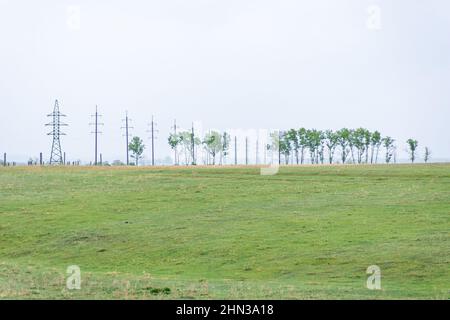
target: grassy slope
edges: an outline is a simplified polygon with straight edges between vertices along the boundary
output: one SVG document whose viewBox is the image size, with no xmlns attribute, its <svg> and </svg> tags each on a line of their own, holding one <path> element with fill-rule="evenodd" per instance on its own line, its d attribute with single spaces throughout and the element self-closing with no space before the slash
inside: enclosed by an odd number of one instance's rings
<svg viewBox="0 0 450 320">
<path fill-rule="evenodd" d="M 394 166 L 326 166 L 283 167 L 276 176 L 260 176 L 258 168 L 114 168 L 0 168 L 0 298 L 332 298 L 428 298 L 447 299 L 450 295 L 450 165 L 398 165 Z M 80 265 L 82 272 L 82 291 L 65 290 L 65 268 L 73 264 Z M 381 267 L 383 291 L 372 291 L 365 288 L 366 268 L 374 264 Z M 171 288 L 170 295 L 155 295 L 151 288 Z"/>
</svg>

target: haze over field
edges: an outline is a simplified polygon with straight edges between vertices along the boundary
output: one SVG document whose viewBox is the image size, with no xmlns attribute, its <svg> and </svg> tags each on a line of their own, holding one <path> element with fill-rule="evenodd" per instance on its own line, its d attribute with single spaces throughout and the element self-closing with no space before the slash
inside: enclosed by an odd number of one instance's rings
<svg viewBox="0 0 450 320">
<path fill-rule="evenodd" d="M 105 160 L 124 159 L 125 144 L 120 127 L 126 109 L 134 120 L 132 133 L 146 139 L 147 124 L 154 113 L 158 124 L 157 159 L 172 155 L 166 138 L 174 119 L 185 129 L 194 121 L 201 121 L 203 129 L 297 128 L 302 127 L 323 129 L 361 126 L 394 137 L 398 142 L 399 158 L 406 158 L 405 141 L 411 137 L 418 139 L 421 148 L 428 146 L 433 151 L 432 159 L 450 158 L 450 135 L 447 128 L 450 117 L 450 4 L 447 0 L 415 1 L 362 0 L 276 1 L 247 0 L 211 1 L 202 0 L 182 1 L 80 1 L 16 1 L 0 0 L 0 129 L 0 153 L 8 152 L 10 160 L 23 161 L 42 152 L 48 157 L 52 138 L 47 136 L 46 115 L 52 111 L 54 100 L 58 99 L 70 125 L 61 143 L 71 159 L 93 160 L 93 139 L 88 123 L 97 103 L 104 116 L 100 148 Z M 382 10 L 378 26 L 367 9 L 373 5 Z"/>
</svg>

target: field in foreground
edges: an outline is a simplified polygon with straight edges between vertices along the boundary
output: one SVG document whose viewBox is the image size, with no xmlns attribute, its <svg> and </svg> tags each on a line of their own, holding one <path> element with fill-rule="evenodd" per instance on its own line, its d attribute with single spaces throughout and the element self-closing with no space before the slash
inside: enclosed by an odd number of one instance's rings
<svg viewBox="0 0 450 320">
<path fill-rule="evenodd" d="M 260 176 L 258 168 L 149 168 L 28 167 L 0 168 L 0 298 L 40 299 L 44 298 L 193 299 L 227 298 L 314 299 L 396 299 L 400 298 L 449 299 L 450 293 L 450 164 L 433 165 L 282 167 L 276 176 Z M 81 290 L 66 289 L 66 267 L 77 264 L 81 269 Z M 381 290 L 368 290 L 366 268 L 374 264 L 381 268 Z"/>
</svg>

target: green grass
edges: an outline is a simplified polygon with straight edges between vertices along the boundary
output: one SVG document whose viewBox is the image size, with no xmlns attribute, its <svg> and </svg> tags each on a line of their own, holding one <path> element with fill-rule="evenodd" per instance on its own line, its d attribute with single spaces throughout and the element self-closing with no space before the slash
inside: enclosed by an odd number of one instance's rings
<svg viewBox="0 0 450 320">
<path fill-rule="evenodd" d="M 274 299 L 397 299 L 404 298 L 433 299 L 449 299 L 450 293 L 450 164 L 432 165 L 284 167 L 275 176 L 260 176 L 258 167 L 220 168 L 146 168 L 26 167 L 0 168 L 0 299 L 84 298 L 155 299 L 267 298 Z M 66 269 L 69 265 L 79 265 L 82 273 L 82 290 L 65 289 Z M 368 290 L 365 286 L 367 277 L 366 270 L 369 265 L 379 265 L 382 273 L 382 290 Z"/>
</svg>

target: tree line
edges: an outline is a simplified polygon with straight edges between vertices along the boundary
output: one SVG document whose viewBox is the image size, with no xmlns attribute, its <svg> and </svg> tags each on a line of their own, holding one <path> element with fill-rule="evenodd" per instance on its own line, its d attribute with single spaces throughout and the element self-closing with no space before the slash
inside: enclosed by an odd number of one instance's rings
<svg viewBox="0 0 450 320">
<path fill-rule="evenodd" d="M 352 129 L 344 128 L 335 131 L 300 128 L 296 129 L 283 130 L 271 132 L 268 142 L 265 146 L 266 151 L 270 152 L 272 160 L 277 157 L 279 163 L 290 164 L 303 164 L 308 161 L 312 164 L 333 164 L 338 163 L 369 164 L 375 164 L 381 161 L 388 164 L 393 162 L 397 148 L 395 139 L 389 136 L 384 136 L 378 131 L 373 131 L 363 128 Z M 203 137 L 196 137 L 192 131 L 184 131 L 177 133 L 170 133 L 168 143 L 175 153 L 175 164 L 195 164 L 198 151 L 204 151 L 207 158 L 204 164 L 223 164 L 230 152 L 231 138 L 230 134 L 226 132 L 212 131 L 207 132 Z M 413 164 L 417 159 L 418 141 L 411 138 L 406 141 L 409 159 Z M 426 146 L 424 159 L 427 163 L 432 152 Z"/>
</svg>

